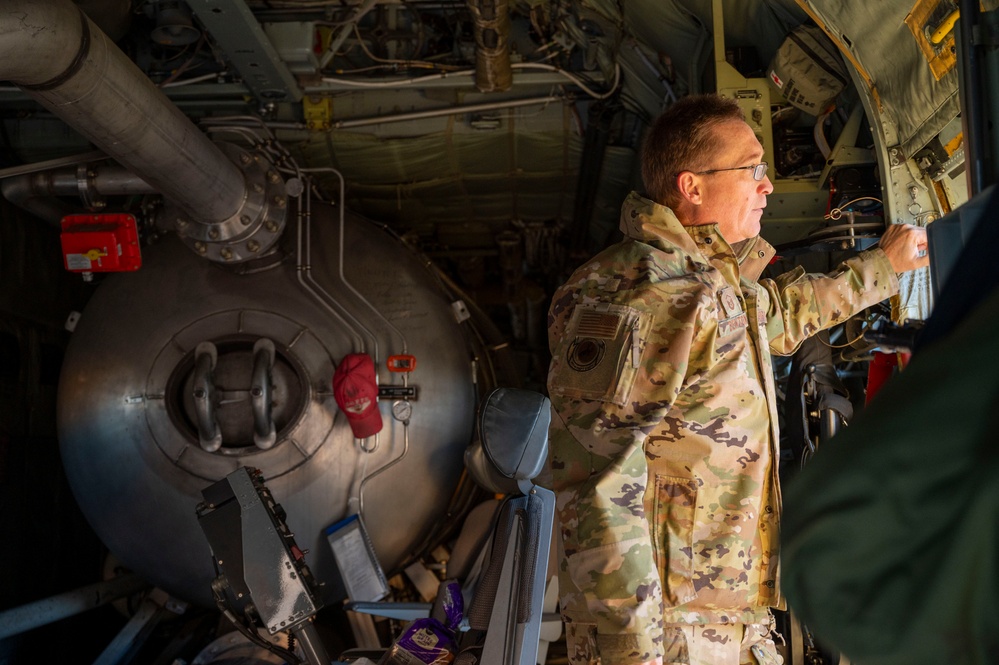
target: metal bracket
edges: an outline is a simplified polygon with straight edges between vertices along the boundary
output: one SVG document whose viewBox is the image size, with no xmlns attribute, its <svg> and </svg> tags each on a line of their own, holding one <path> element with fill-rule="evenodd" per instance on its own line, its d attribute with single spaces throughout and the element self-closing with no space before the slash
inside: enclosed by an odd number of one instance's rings
<svg viewBox="0 0 999 665">
<path fill-rule="evenodd" d="M 303 112 L 305 123 L 310 131 L 324 131 L 329 130 L 332 125 L 333 115 L 333 105 L 332 98 L 328 96 L 312 95 L 307 95 L 302 98 Z"/>
<path fill-rule="evenodd" d="M 302 93 L 295 79 L 264 32 L 261 26 L 243 0 L 188 0 L 188 4 L 202 24 L 229 57 L 232 64 L 254 96 L 262 102 L 298 102 L 302 97 Z"/>
<path fill-rule="evenodd" d="M 901 146 L 892 146 L 888 148 L 889 163 L 891 168 L 893 169 L 898 167 L 905 163 L 906 158 L 902 150 Z"/>
</svg>

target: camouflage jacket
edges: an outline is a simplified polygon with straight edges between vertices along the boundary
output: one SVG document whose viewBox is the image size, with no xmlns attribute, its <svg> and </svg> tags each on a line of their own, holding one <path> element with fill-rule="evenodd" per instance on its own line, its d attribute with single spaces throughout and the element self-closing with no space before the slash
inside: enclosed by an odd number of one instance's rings
<svg viewBox="0 0 999 665">
<path fill-rule="evenodd" d="M 547 381 L 552 403 L 549 457 L 551 481 L 557 493 L 560 533 L 560 587 L 571 662 L 636 663 L 661 655 L 663 623 L 757 623 L 766 621 L 769 606 L 781 606 L 777 561 L 780 496 L 777 473 L 778 431 L 771 354 L 792 354 L 803 339 L 897 292 L 899 282 L 880 248 L 860 253 L 829 276 L 805 274 L 801 267 L 774 280 L 758 278 L 775 252 L 761 237 L 744 244 L 738 257 L 714 224 L 684 228 L 669 209 L 632 193 L 624 203 L 620 225 L 627 238 L 582 265 L 554 295 L 548 322 L 552 362 Z"/>
</svg>

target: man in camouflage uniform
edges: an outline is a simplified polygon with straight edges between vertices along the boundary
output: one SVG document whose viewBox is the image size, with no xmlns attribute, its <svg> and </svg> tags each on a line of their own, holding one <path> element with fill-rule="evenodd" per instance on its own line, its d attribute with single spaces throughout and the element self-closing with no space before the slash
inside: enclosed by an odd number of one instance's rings
<svg viewBox="0 0 999 665">
<path fill-rule="evenodd" d="M 758 234 L 766 197 L 772 190 L 761 146 L 735 103 L 713 95 L 684 98 L 670 107 L 651 129 L 642 153 L 642 174 L 651 200 L 632 192 L 623 205 L 620 226 L 626 237 L 579 268 L 555 294 L 548 317 L 552 358 L 548 381 L 553 410 L 549 460 L 558 502 L 561 600 L 571 663 L 728 665 L 781 662 L 771 638 L 770 607 L 783 607 L 778 576 L 778 524 L 780 509 L 776 399 L 770 353 L 792 354 L 802 340 L 897 292 L 896 273 L 925 265 L 925 229 L 893 224 L 877 248 L 860 253 L 830 275 L 807 275 L 800 268 L 774 280 L 758 279 L 775 252 Z"/>
</svg>

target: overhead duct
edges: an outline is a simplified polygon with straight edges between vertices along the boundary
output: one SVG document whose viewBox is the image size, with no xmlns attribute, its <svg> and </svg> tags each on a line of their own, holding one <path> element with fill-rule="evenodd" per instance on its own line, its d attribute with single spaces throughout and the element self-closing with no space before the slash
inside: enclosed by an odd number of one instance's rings
<svg viewBox="0 0 999 665">
<path fill-rule="evenodd" d="M 29 0 L 5 0 L 0 11 L 0 79 L 13 83 L 175 204 L 164 209 L 168 225 L 175 226 L 186 243 L 210 258 L 235 262 L 250 259 L 274 245 L 284 225 L 284 201 L 280 178 L 268 177 L 266 164 L 236 147 L 227 148 L 228 156 L 203 135 L 85 14 L 68 0 L 53 0 L 42 3 Z"/>
<path fill-rule="evenodd" d="M 113 41 L 117 41 L 127 34 L 131 20 L 131 0 L 74 0 L 77 5 L 86 13 L 88 17 L 98 25 L 104 33 L 108 35 Z"/>
<path fill-rule="evenodd" d="M 510 24 L 508 0 L 468 0 L 468 6 L 473 17 L 476 46 L 476 71 L 475 80 L 477 88 L 483 92 L 495 92 L 508 90 L 512 85 L 512 73 L 510 59 Z"/>
</svg>

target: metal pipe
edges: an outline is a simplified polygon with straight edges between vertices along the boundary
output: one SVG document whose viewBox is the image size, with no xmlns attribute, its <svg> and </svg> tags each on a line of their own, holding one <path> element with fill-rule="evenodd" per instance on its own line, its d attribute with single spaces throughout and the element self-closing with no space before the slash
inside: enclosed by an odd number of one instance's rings
<svg viewBox="0 0 999 665">
<path fill-rule="evenodd" d="M 0 640 L 67 618 L 104 605 L 117 599 L 137 593 L 149 587 L 148 583 L 136 574 L 129 573 L 98 583 L 0 612 Z"/>
<path fill-rule="evenodd" d="M 383 116 L 333 122 L 333 129 L 343 129 L 389 123 L 461 114 L 505 109 L 563 101 L 563 97 L 559 95 L 551 95 L 551 96 L 467 105 Z"/>
<path fill-rule="evenodd" d="M 473 21 L 473 32 L 476 44 L 476 86 L 480 92 L 507 91 L 512 85 L 512 74 L 510 58 L 510 35 L 509 0 L 467 0 L 466 4 Z"/>
<path fill-rule="evenodd" d="M 85 153 L 80 153 L 63 157 L 9 167 L 0 170 L 0 179 L 6 178 L 68 166 L 74 166 L 79 164 L 105 160 L 107 156 L 101 151 L 90 151 Z"/>
<path fill-rule="evenodd" d="M 223 221 L 238 213 L 247 193 L 242 174 L 86 16 L 68 0 L 5 0 L 0 11 L 0 79 L 14 82 L 30 96 L 183 209 L 194 220 L 206 223 Z"/>
<path fill-rule="evenodd" d="M 52 198 L 46 189 L 49 184 L 44 179 L 39 179 L 36 174 L 32 174 L 4 180 L 0 185 L 0 191 L 6 199 L 16 206 L 28 212 L 37 218 L 57 226 L 63 217 L 80 211 L 64 201 Z"/>
<path fill-rule="evenodd" d="M 131 0 L 75 0 L 76 3 L 99 28 L 114 41 L 117 41 L 126 35 L 131 24 Z"/>
<path fill-rule="evenodd" d="M 365 352 L 364 339 L 344 316 L 345 314 L 358 323 L 351 313 L 344 308 L 343 315 L 332 306 L 343 308 L 311 275 L 311 183 L 306 181 L 304 193 L 298 198 L 296 260 L 296 270 L 297 278 L 301 286 L 318 301 L 321 306 L 343 324 L 344 329 L 348 332 L 352 340 L 352 349 L 358 352 Z"/>
<path fill-rule="evenodd" d="M 296 625 L 291 629 L 291 633 L 294 634 L 305 657 L 306 662 L 310 665 L 328 665 L 331 661 L 326 651 L 322 641 L 311 619 Z"/>
<path fill-rule="evenodd" d="M 38 173 L 31 173 L 5 179 L 0 185 L 0 191 L 8 201 L 47 222 L 58 224 L 62 217 L 79 211 L 66 203 L 52 198 L 60 196 L 78 196 L 84 193 L 89 196 L 139 195 L 156 193 L 155 189 L 139 177 L 122 167 L 114 164 L 90 167 L 82 181 L 76 168 Z"/>
</svg>

